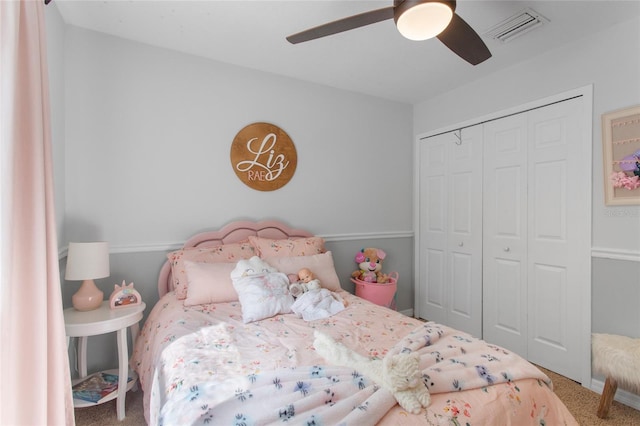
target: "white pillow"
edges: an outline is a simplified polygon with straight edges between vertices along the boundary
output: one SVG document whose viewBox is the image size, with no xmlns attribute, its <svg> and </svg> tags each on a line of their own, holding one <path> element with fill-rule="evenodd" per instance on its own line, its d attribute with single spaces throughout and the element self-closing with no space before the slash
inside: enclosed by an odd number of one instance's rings
<svg viewBox="0 0 640 426">
<path fill-rule="evenodd" d="M 233 285 L 238 295 L 241 306 L 243 318 L 243 322 L 247 323 L 267 318 L 280 314 L 290 313 L 294 300 L 288 289 L 289 283 L 287 275 L 280 272 L 271 272 L 269 273 L 237 277 L 232 279 Z"/>
<path fill-rule="evenodd" d="M 229 302 L 239 300 L 238 294 L 234 288 L 230 275 L 231 271 L 235 268 L 236 263 L 213 263 L 195 262 L 184 260 L 185 272 L 188 282 L 187 291 L 187 295 L 184 301 L 184 306 L 189 306 L 201 304 Z"/>
<path fill-rule="evenodd" d="M 320 282 L 321 286 L 331 291 L 337 291 L 341 290 L 340 282 L 335 269 L 331 251 L 325 253 L 308 256 L 276 257 L 268 257 L 263 259 L 279 271 L 286 274 L 294 274 L 297 276 L 299 270 L 303 268 L 308 268 L 316 277 Z"/>
</svg>

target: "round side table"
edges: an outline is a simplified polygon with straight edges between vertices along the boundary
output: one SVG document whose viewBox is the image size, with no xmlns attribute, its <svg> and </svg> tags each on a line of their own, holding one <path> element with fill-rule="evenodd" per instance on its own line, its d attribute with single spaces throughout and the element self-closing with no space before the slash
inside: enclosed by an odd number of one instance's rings
<svg viewBox="0 0 640 426">
<path fill-rule="evenodd" d="M 104 301 L 98 309 L 87 311 L 79 311 L 73 308 L 64 309 L 65 330 L 67 337 L 67 346 L 70 338 L 77 337 L 79 341 L 77 350 L 78 368 L 80 377 L 79 381 L 87 376 L 87 337 L 113 332 L 117 332 L 118 357 L 119 367 L 117 371 L 119 379 L 118 390 L 98 403 L 104 403 L 117 397 L 117 419 L 122 420 L 125 416 L 125 393 L 135 385 L 137 378 L 133 372 L 134 378 L 129 382 L 126 378 L 123 385 L 122 377 L 129 378 L 127 335 L 127 328 L 131 328 L 132 342 L 135 343 L 139 330 L 139 322 L 147 305 L 143 302 L 138 305 L 111 309 L 108 301 Z M 98 405 L 96 403 L 74 400 L 74 406 L 79 407 Z"/>
</svg>

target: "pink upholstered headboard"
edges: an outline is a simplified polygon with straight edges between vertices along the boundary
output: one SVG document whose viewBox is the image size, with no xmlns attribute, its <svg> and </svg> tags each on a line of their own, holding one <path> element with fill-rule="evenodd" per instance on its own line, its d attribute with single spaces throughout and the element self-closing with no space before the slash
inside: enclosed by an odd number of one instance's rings
<svg viewBox="0 0 640 426">
<path fill-rule="evenodd" d="M 299 229 L 293 229 L 281 222 L 273 220 L 256 222 L 248 221 L 240 221 L 232 222 L 215 231 L 209 231 L 197 234 L 188 239 L 182 248 L 201 247 L 209 247 L 238 242 L 245 240 L 251 235 L 259 236 L 265 238 L 278 239 L 304 237 L 310 237 L 314 235 L 309 232 Z M 171 273 L 170 261 L 166 261 L 163 265 L 160 272 L 158 282 L 158 291 L 160 298 L 168 292 L 173 290 L 173 281 Z"/>
</svg>

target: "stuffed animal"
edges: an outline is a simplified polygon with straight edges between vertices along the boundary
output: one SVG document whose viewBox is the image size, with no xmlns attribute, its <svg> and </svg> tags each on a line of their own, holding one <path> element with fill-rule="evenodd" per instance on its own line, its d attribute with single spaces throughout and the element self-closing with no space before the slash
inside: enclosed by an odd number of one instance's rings
<svg viewBox="0 0 640 426">
<path fill-rule="evenodd" d="M 427 408 L 430 403 L 430 395 L 419 369 L 419 355 L 414 352 L 389 353 L 382 359 L 370 359 L 355 352 L 334 340 L 329 336 L 316 330 L 314 344 L 315 351 L 332 364 L 350 367 L 355 369 L 392 393 L 399 405 L 408 412 L 415 414 L 421 413 L 422 407 Z"/>
<path fill-rule="evenodd" d="M 358 265 L 359 269 L 355 271 L 350 275 L 354 278 L 361 281 L 373 283 L 387 283 L 389 280 L 389 276 L 381 272 L 382 267 L 382 263 L 386 256 L 386 254 L 382 249 L 372 248 L 363 248 L 355 255 L 355 261 Z"/>
<path fill-rule="evenodd" d="M 321 287 L 320 281 L 316 278 L 314 274 L 307 268 L 303 268 L 299 271 L 297 276 L 299 280 L 296 282 L 291 283 L 289 288 L 290 292 L 295 299 L 304 293 L 313 290 L 320 289 Z"/>
<path fill-rule="evenodd" d="M 289 291 L 289 281 L 287 275 L 279 271 L 263 260 L 255 256 L 251 258 L 239 260 L 230 274 L 232 284 L 237 293 L 242 313 L 242 320 L 244 324 L 272 317 L 278 314 L 285 314 L 290 313 L 294 300 Z"/>
<path fill-rule="evenodd" d="M 259 257 L 258 256 L 254 256 L 249 259 L 243 259 L 238 261 L 235 268 L 231 272 L 230 276 L 232 280 L 248 276 L 265 274 L 274 272 L 278 272 L 278 270 L 270 265 Z"/>
</svg>

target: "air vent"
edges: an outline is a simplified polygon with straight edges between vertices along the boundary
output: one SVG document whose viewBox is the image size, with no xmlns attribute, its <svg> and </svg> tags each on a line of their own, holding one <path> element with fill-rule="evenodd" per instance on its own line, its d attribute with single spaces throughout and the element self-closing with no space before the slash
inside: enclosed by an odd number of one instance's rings
<svg viewBox="0 0 640 426">
<path fill-rule="evenodd" d="M 484 35 L 491 38 L 505 43 L 549 22 L 549 20 L 533 10 L 529 8 L 527 8 L 498 24 L 487 31 Z"/>
</svg>

